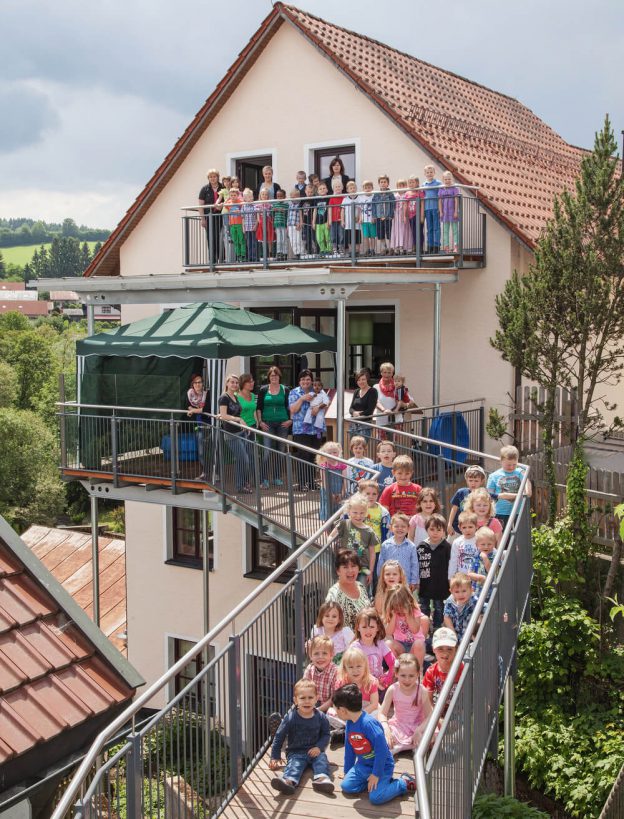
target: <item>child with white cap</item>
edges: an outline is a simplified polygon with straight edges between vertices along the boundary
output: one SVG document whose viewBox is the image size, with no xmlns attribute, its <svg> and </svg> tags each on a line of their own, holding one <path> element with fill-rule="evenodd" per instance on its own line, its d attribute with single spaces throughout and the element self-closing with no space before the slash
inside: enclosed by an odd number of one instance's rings
<svg viewBox="0 0 624 819">
<path fill-rule="evenodd" d="M 433 651 L 437 661 L 429 666 L 424 675 L 422 685 L 428 691 L 432 706 L 436 704 L 445 682 L 456 654 L 457 642 L 457 636 L 451 628 L 441 627 L 434 632 L 432 643 Z M 441 715 L 443 717 L 449 705 L 464 667 L 462 662 L 458 671 L 453 687 L 452 687 Z"/>
</svg>

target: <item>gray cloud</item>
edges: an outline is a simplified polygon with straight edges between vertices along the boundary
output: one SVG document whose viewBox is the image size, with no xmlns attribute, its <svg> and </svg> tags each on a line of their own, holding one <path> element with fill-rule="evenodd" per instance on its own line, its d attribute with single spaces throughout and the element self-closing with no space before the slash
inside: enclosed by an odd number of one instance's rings
<svg viewBox="0 0 624 819">
<path fill-rule="evenodd" d="M 39 143 L 47 132 L 48 133 L 58 126 L 59 118 L 46 95 L 40 91 L 23 83 L 0 83 L 0 154 L 15 151 L 27 146 Z"/>
</svg>

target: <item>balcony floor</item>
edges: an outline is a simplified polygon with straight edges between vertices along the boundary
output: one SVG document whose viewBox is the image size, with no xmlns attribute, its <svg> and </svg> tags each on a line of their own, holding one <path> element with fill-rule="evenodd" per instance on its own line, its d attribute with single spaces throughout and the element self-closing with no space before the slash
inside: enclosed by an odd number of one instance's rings
<svg viewBox="0 0 624 819">
<path fill-rule="evenodd" d="M 274 775 L 283 773 L 283 766 L 276 772 L 270 771 L 268 765 L 269 753 L 259 762 L 221 815 L 227 819 L 260 819 L 290 816 L 315 818 L 329 816 L 333 819 L 351 819 L 355 816 L 388 818 L 404 816 L 415 817 L 415 806 L 411 797 L 405 796 L 379 806 L 372 805 L 365 794 L 347 797 L 341 792 L 338 771 L 342 772 L 344 748 L 327 751 L 332 777 L 337 790 L 331 795 L 316 792 L 312 787 L 311 769 L 307 770 L 296 792 L 292 797 L 285 796 L 272 789 L 270 782 Z M 402 754 L 396 759 L 395 775 L 414 772 L 413 762 L 410 755 Z"/>
</svg>

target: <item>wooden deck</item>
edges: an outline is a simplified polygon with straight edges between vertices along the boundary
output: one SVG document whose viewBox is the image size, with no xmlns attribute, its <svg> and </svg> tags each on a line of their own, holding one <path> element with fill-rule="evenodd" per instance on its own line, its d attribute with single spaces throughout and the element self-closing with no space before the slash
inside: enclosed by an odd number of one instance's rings
<svg viewBox="0 0 624 819">
<path fill-rule="evenodd" d="M 268 769 L 268 753 L 255 768 L 222 814 L 227 819 L 263 819 L 267 817 L 307 817 L 317 819 L 330 816 L 334 819 L 350 819 L 360 816 L 370 819 L 377 817 L 387 819 L 404 816 L 414 818 L 416 811 L 413 797 L 408 795 L 379 806 L 372 805 L 365 793 L 353 796 L 345 796 L 340 789 L 344 747 L 333 751 L 327 750 L 331 773 L 336 789 L 331 795 L 316 792 L 312 787 L 311 769 L 306 771 L 294 796 L 286 796 L 271 788 L 270 781 L 275 775 L 283 772 L 284 764 L 276 773 Z M 401 754 L 396 761 L 395 774 L 406 773 L 414 774 L 413 762 L 409 755 Z"/>
</svg>

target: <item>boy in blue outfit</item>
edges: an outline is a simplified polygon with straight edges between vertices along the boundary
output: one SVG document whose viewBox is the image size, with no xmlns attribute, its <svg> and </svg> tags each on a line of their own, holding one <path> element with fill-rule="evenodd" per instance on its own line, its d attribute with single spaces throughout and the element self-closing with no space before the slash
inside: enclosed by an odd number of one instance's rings
<svg viewBox="0 0 624 819">
<path fill-rule="evenodd" d="M 435 178 L 435 167 L 430 164 L 425 166 L 424 171 L 426 180 L 423 186 L 425 190 L 424 197 L 424 214 L 427 231 L 427 253 L 438 253 L 440 249 L 440 225 L 438 189 L 441 187 L 441 181 Z"/>
<path fill-rule="evenodd" d="M 294 684 L 294 708 L 290 710 L 282 720 L 273 740 L 269 769 L 276 770 L 281 764 L 281 750 L 284 740 L 288 739 L 286 767 L 282 776 L 275 776 L 271 781 L 271 787 L 287 795 L 293 795 L 306 768 L 311 765 L 313 772 L 312 786 L 315 790 L 331 794 L 335 788 L 329 774 L 329 765 L 325 751 L 330 739 L 330 730 L 327 716 L 316 708 L 317 690 L 315 683 L 310 680 L 303 679 Z"/>
<path fill-rule="evenodd" d="M 524 470 L 518 467 L 519 453 L 515 446 L 505 446 L 500 449 L 501 468 L 490 474 L 487 483 L 487 490 L 497 495 L 496 510 L 496 516 L 504 528 L 508 520 L 524 474 Z M 525 492 L 527 497 L 531 497 L 531 483 L 527 482 Z"/>
<path fill-rule="evenodd" d="M 398 779 L 393 778 L 394 766 L 394 759 L 389 749 L 381 724 L 374 718 L 362 710 L 362 694 L 356 684 L 347 684 L 336 691 L 334 695 L 334 705 L 337 717 L 346 722 L 345 737 L 344 779 L 341 784 L 343 792 L 356 794 L 367 790 L 372 804 L 382 804 L 408 792 L 415 793 L 416 787 L 414 779 L 405 773 Z"/>
</svg>

